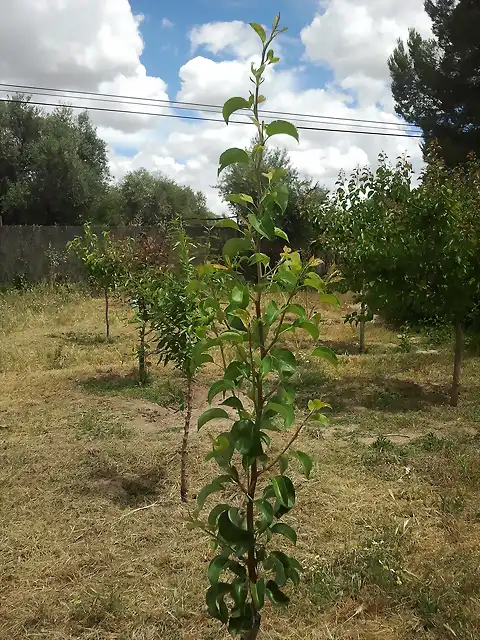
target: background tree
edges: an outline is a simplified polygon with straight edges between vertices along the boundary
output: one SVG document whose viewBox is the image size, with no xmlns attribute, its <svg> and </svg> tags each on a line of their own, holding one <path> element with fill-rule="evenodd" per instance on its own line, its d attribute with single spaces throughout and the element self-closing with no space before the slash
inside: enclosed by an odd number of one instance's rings
<svg viewBox="0 0 480 640">
<path fill-rule="evenodd" d="M 373 172 L 369 166 L 356 169 L 348 180 L 342 172 L 337 182 L 337 188 L 330 199 L 319 213 L 318 227 L 323 230 L 316 244 L 335 252 L 339 262 L 338 266 L 342 277 L 339 287 L 342 292 L 354 292 L 356 301 L 361 305 L 360 313 L 348 314 L 346 321 L 358 325 L 360 330 L 359 343 L 360 354 L 365 352 L 365 323 L 373 317 L 367 303 L 371 289 L 376 287 L 381 273 L 388 271 L 390 257 L 383 254 L 391 247 L 387 232 L 386 222 L 389 215 L 405 202 L 410 196 L 412 172 L 410 164 L 406 158 L 399 159 L 396 166 L 391 166 L 386 156 L 381 153 L 377 170 Z"/>
<path fill-rule="evenodd" d="M 210 359 L 196 360 L 194 356 L 197 345 L 205 335 L 213 318 L 213 314 L 208 301 L 199 304 L 191 284 L 197 278 L 191 255 L 193 246 L 180 220 L 176 219 L 171 225 L 170 236 L 173 246 L 174 267 L 164 274 L 160 283 L 151 314 L 151 324 L 155 333 L 156 352 L 165 365 L 171 361 L 185 380 L 185 403 L 184 430 L 180 454 L 181 465 L 180 478 L 181 501 L 186 502 L 188 497 L 187 463 L 189 434 L 191 420 L 194 382 L 197 371 L 204 361 L 213 361 Z"/>
<path fill-rule="evenodd" d="M 89 282 L 92 286 L 98 288 L 103 292 L 105 303 L 105 316 L 106 338 L 110 339 L 109 302 L 110 292 L 116 288 L 119 283 L 123 281 L 125 270 L 125 263 L 123 254 L 119 251 L 119 247 L 108 231 L 103 231 L 100 238 L 91 228 L 87 222 L 84 226 L 84 237 L 77 237 L 67 244 L 67 249 L 80 260 Z"/>
<path fill-rule="evenodd" d="M 375 174 L 368 168 L 355 172 L 350 181 L 339 186 L 335 208 L 328 231 L 331 242 L 337 241 L 342 261 L 340 265 L 348 286 L 355 291 L 361 290 L 361 299 L 370 309 L 395 322 L 418 326 L 422 324 L 449 324 L 455 328 L 455 352 L 450 404 L 456 407 L 458 400 L 465 324 L 478 307 L 480 272 L 478 253 L 480 242 L 480 221 L 477 213 L 480 206 L 480 162 L 472 156 L 453 170 L 447 166 L 435 146 L 427 153 L 428 164 L 422 174 L 419 186 L 412 188 L 414 176 L 408 158 L 400 158 L 393 168 L 383 156 Z"/>
<path fill-rule="evenodd" d="M 133 311 L 133 321 L 136 327 L 138 335 L 138 341 L 136 347 L 136 353 L 138 364 L 138 375 L 140 384 L 145 384 L 148 380 L 148 369 L 151 357 L 155 352 L 148 343 L 148 338 L 153 333 L 152 321 L 155 309 L 158 305 L 158 300 L 161 295 L 161 288 L 166 278 L 166 273 L 169 267 L 170 253 L 169 239 L 165 231 L 160 230 L 155 234 L 142 234 L 137 237 L 121 238 L 113 242 L 116 255 L 120 257 L 122 269 L 119 279 L 119 290 L 122 297 L 126 299 Z"/>
<path fill-rule="evenodd" d="M 108 167 L 105 144 L 98 136 L 86 113 L 75 116 L 69 107 L 60 107 L 48 115 L 28 104 L 28 98 L 16 95 L 17 102 L 5 102 L 0 105 L 0 209 L 4 224 L 79 224 L 93 218 L 106 190 L 108 177 Z"/>
<path fill-rule="evenodd" d="M 160 173 L 152 173 L 143 168 L 127 174 L 120 182 L 117 187 L 120 210 L 120 217 L 125 224 L 132 224 L 153 225 L 167 223 L 178 217 L 184 221 L 191 220 L 198 221 L 213 216 L 206 206 L 206 200 L 203 193 L 193 191 L 190 187 L 179 185 L 173 180 Z"/>
<path fill-rule="evenodd" d="M 449 323 L 455 329 L 454 363 L 450 401 L 453 406 L 458 405 L 465 323 L 477 306 L 479 298 L 480 266 L 478 255 L 480 244 L 480 221 L 478 215 L 480 204 L 480 162 L 472 156 L 463 164 L 453 170 L 448 167 L 436 147 L 428 151 L 428 164 L 423 173 L 420 186 L 412 190 L 408 199 L 399 207 L 390 211 L 384 225 L 387 243 L 377 244 L 377 261 L 383 269 L 377 269 L 379 276 L 372 291 L 372 304 L 384 308 L 394 317 L 405 316 L 406 312 L 416 321 Z"/>
<path fill-rule="evenodd" d="M 427 146 L 434 140 L 438 140 L 448 166 L 453 166 L 465 161 L 470 152 L 480 153 L 480 48 L 479 44 L 480 22 L 480 3 L 476 0 L 425 0 L 425 10 L 431 19 L 434 38 L 423 39 L 415 29 L 411 29 L 407 44 L 400 40 L 388 63 L 392 79 L 392 91 L 396 104 L 395 109 L 406 121 L 422 128 Z"/>
<path fill-rule="evenodd" d="M 308 179 L 301 179 L 298 172 L 293 166 L 287 150 L 279 148 L 273 148 L 266 151 L 262 160 L 262 170 L 266 171 L 270 168 L 283 170 L 284 174 L 281 181 L 281 186 L 288 195 L 288 202 L 284 212 L 277 212 L 275 222 L 284 229 L 292 243 L 297 248 L 306 247 L 315 238 L 316 232 L 315 224 L 317 208 L 324 203 L 328 193 L 326 188 L 320 187 Z M 224 199 L 233 193 L 243 193 L 254 197 L 256 193 L 255 163 L 251 159 L 248 164 L 237 164 L 229 166 L 222 174 L 218 184 L 219 192 Z M 229 207 L 234 214 L 241 216 L 244 212 L 243 205 L 236 203 L 229 203 Z M 250 150 L 256 145 L 254 140 Z"/>
</svg>

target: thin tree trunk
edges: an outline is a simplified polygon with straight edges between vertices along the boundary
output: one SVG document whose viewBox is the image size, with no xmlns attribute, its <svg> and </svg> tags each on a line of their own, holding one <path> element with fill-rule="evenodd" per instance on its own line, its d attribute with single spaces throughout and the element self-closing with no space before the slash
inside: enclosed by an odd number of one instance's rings
<svg viewBox="0 0 480 640">
<path fill-rule="evenodd" d="M 104 293 L 105 297 L 105 313 L 106 333 L 106 337 L 108 341 L 110 337 L 110 332 L 109 311 L 109 302 L 108 287 L 105 287 Z"/>
<path fill-rule="evenodd" d="M 187 502 L 188 495 L 187 466 L 188 442 L 192 408 L 192 377 L 190 374 L 187 378 L 186 403 L 186 409 L 184 427 L 184 431 L 181 449 L 181 463 L 180 486 L 181 502 Z"/>
<path fill-rule="evenodd" d="M 462 363 L 463 355 L 463 330 L 462 323 L 457 321 L 455 324 L 455 339 L 454 362 L 453 376 L 452 383 L 450 404 L 455 408 L 458 404 Z"/>
<path fill-rule="evenodd" d="M 362 302 L 361 307 L 361 318 L 359 328 L 359 350 L 360 354 L 364 354 L 366 350 L 365 343 L 365 324 L 366 306 L 364 302 Z"/>
<path fill-rule="evenodd" d="M 140 332 L 140 339 L 138 355 L 139 373 L 139 380 L 141 384 L 144 384 L 147 380 L 146 360 L 145 345 L 145 341 L 146 323 L 144 322 L 141 327 Z"/>
<path fill-rule="evenodd" d="M 261 618 L 260 614 L 254 610 L 254 625 L 252 629 L 245 634 L 241 636 L 241 640 L 256 640 L 260 630 Z"/>
</svg>

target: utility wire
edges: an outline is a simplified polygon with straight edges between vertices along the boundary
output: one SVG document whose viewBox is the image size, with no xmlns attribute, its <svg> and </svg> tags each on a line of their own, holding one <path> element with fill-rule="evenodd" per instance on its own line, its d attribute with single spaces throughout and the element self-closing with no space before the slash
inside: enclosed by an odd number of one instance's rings
<svg viewBox="0 0 480 640">
<path fill-rule="evenodd" d="M 126 100 L 140 100 L 153 103 L 162 103 L 175 108 L 181 108 L 177 105 L 184 107 L 196 107 L 216 109 L 222 110 L 222 106 L 205 103 L 199 103 L 183 101 L 174 101 L 154 98 L 103 93 L 78 90 L 60 89 L 27 85 L 0 83 L 0 87 L 16 90 L 42 91 L 68 93 L 72 93 L 88 97 L 89 96 L 109 98 L 116 98 Z M 389 121 L 372 120 L 353 118 L 326 116 L 315 114 L 276 111 L 260 109 L 261 114 L 270 114 L 275 117 L 279 115 L 286 116 L 316 118 L 320 118 L 328 120 L 337 121 L 356 122 L 372 124 L 391 125 L 399 127 L 414 128 L 419 129 L 413 124 Z"/>
<path fill-rule="evenodd" d="M 183 115 L 167 113 L 156 113 L 135 111 L 131 110 L 75 105 L 68 105 L 73 109 L 77 109 L 85 111 L 92 111 L 128 114 L 178 119 L 222 123 L 224 121 L 217 118 L 209 118 L 201 116 Z M 342 133 L 372 135 L 395 137 L 422 138 L 422 135 L 398 132 L 357 130 L 347 129 L 334 129 L 326 127 L 312 127 L 300 125 L 296 129 L 307 131 L 333 132 Z M 36 106 L 58 107 L 65 105 L 59 104 L 53 104 L 49 102 L 32 101 L 15 99 L 10 98 L 6 99 L 0 98 L 0 103 L 7 103 L 30 104 Z M 248 121 L 230 120 L 231 124 L 253 125 L 253 123 Z M 343 126 L 339 122 L 337 126 Z"/>
<path fill-rule="evenodd" d="M 110 103 L 124 105 L 149 107 L 150 105 L 143 102 L 130 101 L 134 99 L 123 99 L 119 100 L 112 98 L 104 98 L 95 96 L 87 98 L 90 101 L 95 101 L 105 103 Z M 223 115 L 220 109 L 201 108 L 201 107 L 193 109 L 191 107 L 181 106 L 170 107 L 169 105 L 152 105 L 152 107 L 167 109 L 171 108 L 180 110 L 195 111 L 219 115 Z M 29 95 L 49 97 L 60 99 L 65 98 L 69 100 L 73 99 L 80 100 L 85 99 L 78 96 L 63 96 L 45 91 L 30 91 Z M 395 125 L 389 124 L 384 127 L 358 124 L 353 122 L 350 127 L 360 128 L 370 130 L 388 131 L 392 129 L 395 130 Z M 315 124 L 320 124 L 314 120 L 303 118 L 294 118 L 292 122 L 297 122 Z M 345 126 L 344 123 L 331 123 L 335 126 Z M 8 93 L 8 89 L 0 89 L 0 93 Z M 247 117 L 247 115 L 240 112 L 237 115 Z M 402 128 L 397 130 L 405 132 Z M 414 130 L 408 133 L 415 133 Z M 156 115 L 154 112 L 150 115 Z M 318 116 L 319 119 L 324 116 Z M 141 98 L 142 101 L 146 99 Z"/>
</svg>

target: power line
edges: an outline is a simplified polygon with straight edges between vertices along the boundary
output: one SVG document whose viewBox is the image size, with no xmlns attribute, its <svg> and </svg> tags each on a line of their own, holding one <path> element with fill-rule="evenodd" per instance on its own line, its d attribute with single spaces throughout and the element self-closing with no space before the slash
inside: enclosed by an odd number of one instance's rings
<svg viewBox="0 0 480 640">
<path fill-rule="evenodd" d="M 94 111 L 112 113 L 117 113 L 146 116 L 198 121 L 224 123 L 224 121 L 217 118 L 208 118 L 201 116 L 182 115 L 167 113 L 156 113 L 135 111 L 131 110 L 75 105 L 68 105 L 73 109 L 77 109 L 85 111 Z M 422 138 L 422 135 L 398 132 L 354 130 L 348 129 L 334 129 L 326 127 L 311 127 L 300 125 L 296 129 L 307 131 L 332 132 L 354 134 L 373 135 L 395 137 Z M 29 104 L 37 106 L 55 107 L 64 106 L 61 104 L 54 104 L 47 102 L 33 101 L 13 99 L 6 99 L 0 98 L 0 102 L 5 103 Z M 231 124 L 253 125 L 250 121 L 229 120 Z"/>
<path fill-rule="evenodd" d="M 183 107 L 196 107 L 216 109 L 222 110 L 222 105 L 214 105 L 206 103 L 199 103 L 183 101 L 174 101 L 148 97 L 130 96 L 97 92 L 91 92 L 79 90 L 61 89 L 16 84 L 0 83 L 0 87 L 7 87 L 14 90 L 23 89 L 35 91 L 44 91 L 53 92 L 72 93 L 84 96 L 89 96 L 111 98 L 115 98 L 127 100 L 140 100 L 155 103 L 162 103 L 175 108 L 181 108 L 174 105 L 179 105 Z M 279 115 L 285 116 L 295 116 L 340 121 L 387 125 L 409 128 L 419 128 L 414 125 L 407 123 L 389 121 L 371 120 L 354 118 L 327 116 L 315 114 L 311 114 L 265 110 L 261 109 L 259 113 L 266 114 L 271 114 L 275 117 Z"/>
<path fill-rule="evenodd" d="M 96 97 L 89 97 L 88 100 L 105 103 L 122 104 L 134 106 L 149 106 L 141 102 L 120 100 L 109 98 L 103 98 L 94 96 Z M 78 96 L 63 96 L 45 91 L 30 91 L 28 95 L 51 97 L 59 99 L 63 98 L 80 100 L 83 99 Z M 354 123 L 348 126 L 370 130 L 388 131 L 389 129 L 385 127 L 373 126 L 368 126 Z M 221 111 L 217 110 L 202 108 L 198 108 L 194 111 L 223 115 Z M 313 124 L 317 124 L 314 120 L 310 120 L 302 118 L 295 118 L 292 122 L 300 122 Z M 190 107 L 182 106 L 172 107 L 175 109 L 193 111 Z M 157 108 L 164 108 L 162 109 L 172 108 L 167 105 L 158 105 Z M 8 93 L 8 90 L 4 89 L 0 89 L 0 93 Z M 343 123 L 332 123 L 332 125 L 343 126 Z M 241 113 L 237 115 L 243 116 L 243 114 Z M 388 127 L 392 127 L 394 125 L 388 125 Z M 156 115 L 154 113 L 150 115 Z M 320 118 L 323 116 L 317 116 Z M 409 133 L 414 133 L 413 131 Z"/>
</svg>

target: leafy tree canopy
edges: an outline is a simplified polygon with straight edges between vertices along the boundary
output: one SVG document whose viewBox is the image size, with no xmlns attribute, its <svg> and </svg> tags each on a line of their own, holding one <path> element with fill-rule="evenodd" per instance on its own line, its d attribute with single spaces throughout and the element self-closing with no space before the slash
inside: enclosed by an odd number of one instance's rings
<svg viewBox="0 0 480 640">
<path fill-rule="evenodd" d="M 48 114 L 33 106 L 25 96 L 16 96 L 17 101 L 0 103 L 0 213 L 4 224 L 78 224 L 93 217 L 97 208 L 105 193 L 108 177 L 108 166 L 105 143 L 98 136 L 86 112 L 75 116 L 70 108 L 63 106 Z"/>
<path fill-rule="evenodd" d="M 306 245 L 315 238 L 316 231 L 314 222 L 316 218 L 315 212 L 326 199 L 328 192 L 326 188 L 317 186 L 310 180 L 301 178 L 297 170 L 293 167 L 288 152 L 284 149 L 274 148 L 265 152 L 262 159 L 262 171 L 266 172 L 270 169 L 283 169 L 285 173 L 281 181 L 288 192 L 288 203 L 284 213 L 278 213 L 275 222 L 284 229 L 293 245 L 299 247 Z M 256 169 L 251 155 L 248 163 L 230 165 L 222 174 L 218 187 L 221 196 L 225 198 L 231 194 L 245 193 L 255 199 L 257 186 L 256 181 Z M 245 208 L 239 203 L 230 203 L 229 207 L 234 214 L 245 215 Z M 255 146 L 255 140 L 250 147 Z"/>
<path fill-rule="evenodd" d="M 425 0 L 425 10 L 431 19 L 434 38 L 424 39 L 415 29 L 411 29 L 407 43 L 399 40 L 396 48 L 388 63 L 392 80 L 392 90 L 396 105 L 396 112 L 409 122 L 422 128 L 427 146 L 434 140 L 438 140 L 448 167 L 465 161 L 470 151 L 480 155 L 480 51 L 479 43 L 480 25 L 480 3 L 476 0 Z"/>
<path fill-rule="evenodd" d="M 198 222 L 213 215 L 207 206 L 205 197 L 203 193 L 178 184 L 173 180 L 160 173 L 151 173 L 143 168 L 127 174 L 117 186 L 113 187 L 110 197 L 116 200 L 116 207 L 120 206 L 119 219 L 125 224 L 137 224 L 150 225 L 167 223 L 176 218 Z"/>
</svg>

